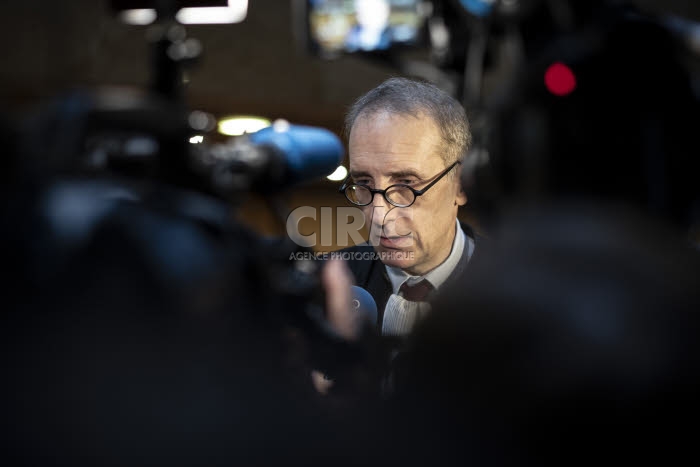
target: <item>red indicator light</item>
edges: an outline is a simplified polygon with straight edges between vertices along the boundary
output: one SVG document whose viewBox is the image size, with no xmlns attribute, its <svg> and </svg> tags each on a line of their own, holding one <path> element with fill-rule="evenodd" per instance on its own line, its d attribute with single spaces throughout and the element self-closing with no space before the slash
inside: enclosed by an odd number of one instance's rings
<svg viewBox="0 0 700 467">
<path fill-rule="evenodd" d="M 574 74 L 570 68 L 561 62 L 555 62 L 547 68 L 544 78 L 545 84 L 548 90 L 553 94 L 559 96 L 564 96 L 570 94 L 576 87 L 576 79 Z"/>
</svg>

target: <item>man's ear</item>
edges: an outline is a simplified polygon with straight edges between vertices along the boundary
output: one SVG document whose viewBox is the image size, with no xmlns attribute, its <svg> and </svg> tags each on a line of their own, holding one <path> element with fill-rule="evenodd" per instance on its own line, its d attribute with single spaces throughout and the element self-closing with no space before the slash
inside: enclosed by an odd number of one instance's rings
<svg viewBox="0 0 700 467">
<path fill-rule="evenodd" d="M 455 205 L 462 206 L 466 205 L 468 200 L 467 196 L 464 190 L 461 185 L 462 184 L 459 184 L 458 189 L 455 200 Z"/>
</svg>

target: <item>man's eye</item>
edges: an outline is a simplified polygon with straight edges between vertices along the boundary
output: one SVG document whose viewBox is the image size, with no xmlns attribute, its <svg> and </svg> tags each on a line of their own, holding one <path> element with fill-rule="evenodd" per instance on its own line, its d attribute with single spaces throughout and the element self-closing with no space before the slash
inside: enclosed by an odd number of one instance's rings
<svg viewBox="0 0 700 467">
<path fill-rule="evenodd" d="M 417 181 L 414 179 L 401 179 L 403 180 L 399 180 L 399 182 L 400 184 L 411 185 L 416 183 Z"/>
<path fill-rule="evenodd" d="M 369 185 L 369 180 L 361 179 L 359 180 L 354 181 L 354 184 L 366 186 L 367 185 Z"/>
</svg>

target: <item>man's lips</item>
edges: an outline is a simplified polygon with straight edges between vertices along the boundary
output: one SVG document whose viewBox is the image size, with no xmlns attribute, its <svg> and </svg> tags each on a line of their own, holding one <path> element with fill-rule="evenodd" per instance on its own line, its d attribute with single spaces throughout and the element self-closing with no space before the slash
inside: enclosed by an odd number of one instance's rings
<svg viewBox="0 0 700 467">
<path fill-rule="evenodd" d="M 394 236 L 390 237 L 382 236 L 380 238 L 380 245 L 384 247 L 391 248 L 400 248 L 406 246 L 408 242 L 410 242 L 411 237 L 407 236 Z"/>
</svg>

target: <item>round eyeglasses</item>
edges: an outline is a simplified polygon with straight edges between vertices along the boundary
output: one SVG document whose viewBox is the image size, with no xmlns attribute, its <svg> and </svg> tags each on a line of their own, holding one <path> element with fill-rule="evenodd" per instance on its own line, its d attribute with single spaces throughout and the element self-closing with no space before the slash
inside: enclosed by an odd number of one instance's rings
<svg viewBox="0 0 700 467">
<path fill-rule="evenodd" d="M 441 173 L 429 184 L 421 190 L 416 190 L 410 186 L 405 184 L 394 184 L 383 190 L 371 188 L 365 185 L 349 184 L 345 181 L 339 190 L 352 203 L 359 206 L 365 206 L 371 204 L 376 193 L 381 194 L 388 203 L 396 207 L 409 207 L 414 203 L 417 197 L 424 194 L 441 179 L 453 169 L 461 161 L 456 161 Z"/>
</svg>

